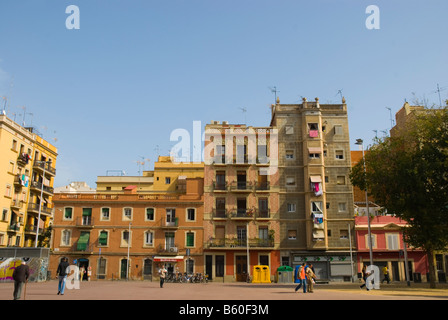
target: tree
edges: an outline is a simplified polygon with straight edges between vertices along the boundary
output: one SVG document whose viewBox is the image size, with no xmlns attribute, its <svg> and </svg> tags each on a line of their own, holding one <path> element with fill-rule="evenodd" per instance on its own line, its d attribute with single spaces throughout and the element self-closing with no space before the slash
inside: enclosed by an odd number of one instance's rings
<svg viewBox="0 0 448 320">
<path fill-rule="evenodd" d="M 434 251 L 443 250 L 448 246 L 448 108 L 439 109 L 427 109 L 423 112 L 417 114 L 398 130 L 394 136 L 381 139 L 377 139 L 365 156 L 367 172 L 364 174 L 362 161 L 353 167 L 350 176 L 353 185 L 365 190 L 366 183 L 369 194 L 373 196 L 377 203 L 387 208 L 388 212 L 406 221 L 408 225 L 403 231 L 407 243 L 415 247 L 422 248 L 426 253 L 429 261 L 430 281 L 430 287 L 435 288 L 435 278 Z"/>
</svg>

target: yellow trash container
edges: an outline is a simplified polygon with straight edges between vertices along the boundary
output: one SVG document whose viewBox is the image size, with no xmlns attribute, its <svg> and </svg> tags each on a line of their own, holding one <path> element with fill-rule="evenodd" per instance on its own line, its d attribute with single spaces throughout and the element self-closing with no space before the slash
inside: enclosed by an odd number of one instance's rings
<svg viewBox="0 0 448 320">
<path fill-rule="evenodd" d="M 262 270 L 260 265 L 257 265 L 253 267 L 253 272 L 252 283 L 261 283 L 261 276 Z"/>
<path fill-rule="evenodd" d="M 252 283 L 271 283 L 269 267 L 265 265 L 255 265 L 253 269 L 253 278 Z"/>
</svg>

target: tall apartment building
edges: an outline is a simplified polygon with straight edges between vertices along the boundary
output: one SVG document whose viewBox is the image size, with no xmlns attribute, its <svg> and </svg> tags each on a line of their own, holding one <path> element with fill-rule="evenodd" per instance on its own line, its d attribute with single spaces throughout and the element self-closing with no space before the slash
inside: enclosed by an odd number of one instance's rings
<svg viewBox="0 0 448 320">
<path fill-rule="evenodd" d="M 276 165 L 276 142 L 271 127 L 257 128 L 215 121 L 205 126 L 204 209 L 204 244 L 205 270 L 211 280 L 218 281 L 246 281 L 248 275 L 253 276 L 253 267 L 257 265 L 269 265 L 272 277 L 280 264 L 279 247 L 280 241 L 278 183 L 279 177 Z"/>
<path fill-rule="evenodd" d="M 56 173 L 57 148 L 41 137 L 31 128 L 26 128 L 9 119 L 6 115 L 0 115 L 0 186 L 1 190 L 0 203 L 1 214 L 0 219 L 0 247 L 14 246 L 21 247 L 31 247 L 35 246 L 36 233 L 42 234 L 50 224 L 53 206 L 52 202 L 54 177 Z"/>
<path fill-rule="evenodd" d="M 283 265 L 296 266 L 306 261 L 312 263 L 319 279 L 325 279 L 341 281 L 350 279 L 352 272 L 349 235 L 354 226 L 353 193 L 349 178 L 351 165 L 347 107 L 344 98 L 341 104 L 320 104 L 318 98 L 313 101 L 308 101 L 304 98 L 301 104 L 281 104 L 278 98 L 276 104 L 271 106 L 272 112 L 271 127 L 278 129 L 279 204 L 280 202 L 279 215 L 281 242 L 281 261 Z M 353 232 L 351 232 L 351 238 L 353 244 Z"/>
<path fill-rule="evenodd" d="M 92 279 L 150 279 L 157 276 L 157 270 L 164 264 L 169 272 L 203 272 L 204 263 L 202 254 L 203 244 L 203 164 L 182 164 L 172 163 L 169 157 L 159 157 L 159 161 L 155 165 L 154 171 L 147 171 L 143 177 L 115 176 L 98 177 L 97 193 L 57 193 L 54 198 L 55 207 L 54 228 L 50 268 L 54 273 L 61 258 L 68 257 L 71 263 L 76 260 L 78 266 L 91 271 Z M 152 183 L 153 178 L 162 184 Z"/>
</svg>

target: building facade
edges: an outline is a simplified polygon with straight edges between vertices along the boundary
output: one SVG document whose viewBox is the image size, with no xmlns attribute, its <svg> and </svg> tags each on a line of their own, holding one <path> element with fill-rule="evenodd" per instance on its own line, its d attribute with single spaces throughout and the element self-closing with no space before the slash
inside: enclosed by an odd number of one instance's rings
<svg viewBox="0 0 448 320">
<path fill-rule="evenodd" d="M 111 190 L 104 184 L 102 190 L 95 193 L 66 193 L 56 194 L 54 199 L 55 207 L 53 243 L 50 267 L 54 273 L 61 258 L 66 257 L 80 268 L 90 271 L 91 279 L 125 279 L 148 280 L 158 277 L 157 270 L 164 264 L 169 273 L 184 272 L 191 273 L 204 272 L 203 249 L 203 177 L 203 168 L 200 164 L 196 166 L 197 177 L 185 177 L 184 170 L 188 167 L 171 163 L 177 170 L 170 170 L 171 181 L 167 181 L 165 190 L 140 191 L 137 185 L 140 177 L 126 177 L 128 186 L 117 190 Z M 103 183 L 119 184 L 107 179 L 102 179 Z M 153 177 L 158 175 L 157 165 L 154 167 Z M 171 185 L 175 191 L 166 191 Z M 163 162 L 169 167 L 169 160 Z M 87 280 L 87 272 L 82 279 Z M 120 183 L 124 180 L 119 178 Z"/>
<path fill-rule="evenodd" d="M 225 122 L 213 121 L 205 127 L 204 210 L 204 245 L 205 271 L 213 281 L 246 281 L 248 277 L 252 276 L 254 265 L 266 265 L 270 267 L 271 277 L 280 265 L 280 232 L 278 218 L 279 203 L 278 192 L 278 181 L 279 177 L 276 165 L 277 148 L 276 143 L 272 143 L 272 128 L 256 128 L 243 125 L 229 124 Z"/>
<path fill-rule="evenodd" d="M 38 240 L 39 246 L 47 246 L 49 239 L 45 234 L 51 222 L 53 209 L 52 198 L 54 191 L 53 186 L 56 170 L 57 148 L 41 137 L 31 128 L 24 128 L 4 115 L 0 115 L 0 159 L 1 163 L 0 178 L 0 183 L 2 191 L 0 201 L 1 214 L 0 219 L 0 247 L 33 247 L 36 243 L 36 235 L 41 236 Z"/>
<path fill-rule="evenodd" d="M 353 271 L 351 248 L 354 236 L 352 231 L 354 227 L 353 192 L 349 177 L 351 167 L 347 107 L 344 98 L 341 104 L 320 104 L 319 99 L 311 102 L 304 98 L 301 104 L 281 104 L 278 98 L 276 104 L 271 106 L 272 112 L 271 126 L 278 130 L 279 208 L 281 264 L 295 267 L 306 261 L 312 263 L 319 280 L 350 281 Z"/>
</svg>

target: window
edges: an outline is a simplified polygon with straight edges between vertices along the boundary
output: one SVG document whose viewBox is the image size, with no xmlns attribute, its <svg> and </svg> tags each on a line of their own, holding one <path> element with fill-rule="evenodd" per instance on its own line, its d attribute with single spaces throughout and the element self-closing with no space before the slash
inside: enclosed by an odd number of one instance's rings
<svg viewBox="0 0 448 320">
<path fill-rule="evenodd" d="M 99 237 L 98 242 L 100 246 L 107 246 L 108 242 L 108 232 L 106 231 L 101 231 L 99 235 Z"/>
<path fill-rule="evenodd" d="M 257 163 L 260 163 L 264 164 L 268 163 L 267 152 L 267 145 L 257 145 L 258 156 L 257 159 Z"/>
<path fill-rule="evenodd" d="M 371 234 L 371 237 L 372 249 L 375 249 L 376 247 L 376 236 L 375 234 Z M 365 246 L 368 250 L 369 246 L 368 233 L 367 235 L 366 233 L 365 238 Z"/>
<path fill-rule="evenodd" d="M 187 211 L 187 221 L 195 221 L 195 213 L 196 209 L 194 208 L 188 208 Z"/>
<path fill-rule="evenodd" d="M 348 231 L 349 230 L 340 230 L 340 239 L 347 239 L 349 238 Z"/>
<path fill-rule="evenodd" d="M 318 123 L 309 123 L 308 125 L 308 129 L 309 137 L 312 138 L 317 138 L 319 135 L 318 127 Z"/>
<path fill-rule="evenodd" d="M 146 213 L 145 220 L 148 221 L 154 221 L 155 219 L 155 209 L 153 208 L 146 208 Z"/>
<path fill-rule="evenodd" d="M 389 234 L 386 234 L 386 241 L 387 249 L 390 250 L 399 250 L 399 237 L 398 233 L 393 233 Z"/>
<path fill-rule="evenodd" d="M 63 220 L 72 220 L 73 216 L 73 208 L 69 207 L 65 207 L 67 208 L 64 208 L 64 213 Z"/>
<path fill-rule="evenodd" d="M 294 186 L 296 185 L 295 178 L 293 177 L 286 177 L 286 186 Z"/>
<path fill-rule="evenodd" d="M 194 233 L 192 232 L 187 232 L 186 235 L 186 247 L 193 247 L 194 245 Z"/>
<path fill-rule="evenodd" d="M 101 220 L 104 221 L 109 221 L 110 219 L 110 208 L 101 208 Z"/>
<path fill-rule="evenodd" d="M 166 232 L 165 235 L 165 249 L 171 252 L 175 252 L 176 250 L 177 248 L 175 247 L 174 241 L 175 239 L 175 234 L 172 232 Z M 175 250 L 172 248 L 176 248 Z"/>
<path fill-rule="evenodd" d="M 346 205 L 346 203 L 338 203 L 338 211 L 341 212 L 345 212 L 347 210 Z"/>
<path fill-rule="evenodd" d="M 293 160 L 294 158 L 294 151 L 292 150 L 286 150 L 285 157 L 285 158 L 289 160 Z"/>
<path fill-rule="evenodd" d="M 334 128 L 334 133 L 335 135 L 339 135 L 343 134 L 343 130 L 341 125 L 335 125 Z"/>
<path fill-rule="evenodd" d="M 12 143 L 12 147 L 10 148 L 14 151 L 17 151 L 17 141 L 13 139 Z"/>
<path fill-rule="evenodd" d="M 61 246 L 68 246 L 70 245 L 71 231 L 69 230 L 63 230 L 61 236 Z"/>
<path fill-rule="evenodd" d="M 124 219 L 128 220 L 132 220 L 132 208 L 128 207 L 124 208 L 123 209 L 123 215 Z"/>
<path fill-rule="evenodd" d="M 297 238 L 297 231 L 295 230 L 288 230 L 288 240 L 296 240 Z"/>
<path fill-rule="evenodd" d="M 9 171 L 10 173 L 14 173 L 14 168 L 15 166 L 14 162 L 11 161 L 9 164 Z"/>
<path fill-rule="evenodd" d="M 309 156 L 310 159 L 318 159 L 320 158 L 320 154 L 318 153 L 310 153 Z"/>
<path fill-rule="evenodd" d="M 294 133 L 294 127 L 291 125 L 286 125 L 285 128 L 285 134 L 289 135 Z"/>
<path fill-rule="evenodd" d="M 336 150 L 335 153 L 335 158 L 341 160 L 345 159 L 344 158 L 344 151 L 342 150 Z"/>
<path fill-rule="evenodd" d="M 6 197 L 11 197 L 12 193 L 12 189 L 11 185 L 6 185 L 6 189 L 5 194 Z"/>
<path fill-rule="evenodd" d="M 8 219 L 8 209 L 4 208 L 3 207 L 1 219 L 3 221 L 7 221 Z"/>
<path fill-rule="evenodd" d="M 171 181 L 170 177 L 165 177 L 165 184 L 170 184 L 171 182 Z"/>
<path fill-rule="evenodd" d="M 345 176 L 337 176 L 337 184 L 340 185 L 345 185 L 346 183 L 346 181 Z"/>
<path fill-rule="evenodd" d="M 144 245 L 147 246 L 153 246 L 154 244 L 154 233 L 151 231 L 146 231 L 144 235 Z"/>
<path fill-rule="evenodd" d="M 130 235 L 129 231 L 126 230 L 122 232 L 122 239 L 121 244 L 122 246 L 126 246 L 130 245 Z"/>
<path fill-rule="evenodd" d="M 287 207 L 288 212 L 296 212 L 296 204 L 294 203 L 289 203 L 288 202 Z"/>
</svg>

